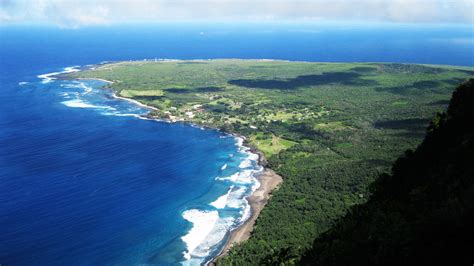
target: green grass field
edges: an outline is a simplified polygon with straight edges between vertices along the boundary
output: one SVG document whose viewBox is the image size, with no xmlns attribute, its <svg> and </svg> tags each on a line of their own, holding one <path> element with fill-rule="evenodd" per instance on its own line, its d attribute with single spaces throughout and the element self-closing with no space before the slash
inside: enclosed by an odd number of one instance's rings
<svg viewBox="0 0 474 266">
<path fill-rule="evenodd" d="M 239 133 L 248 137 L 250 144 L 261 150 L 267 157 L 270 167 L 283 176 L 284 182 L 260 215 L 250 240 L 231 250 L 230 254 L 218 262 L 225 264 L 262 264 L 271 263 L 276 254 L 284 253 L 286 257 L 298 259 L 301 254 L 308 249 L 315 238 L 326 230 L 352 206 L 366 201 L 369 195 L 368 187 L 380 173 L 387 171 L 395 159 L 407 149 L 414 149 L 423 138 L 427 124 L 436 112 L 445 110 L 454 88 L 465 79 L 474 76 L 474 68 L 468 68 L 382 63 L 321 63 L 244 60 L 203 60 L 199 61 L 141 62 L 124 62 L 101 65 L 95 69 L 74 73 L 68 77 L 99 78 L 115 81 L 109 87 L 125 97 L 129 97 L 158 108 L 151 116 L 179 121 L 186 121 Z"/>
</svg>

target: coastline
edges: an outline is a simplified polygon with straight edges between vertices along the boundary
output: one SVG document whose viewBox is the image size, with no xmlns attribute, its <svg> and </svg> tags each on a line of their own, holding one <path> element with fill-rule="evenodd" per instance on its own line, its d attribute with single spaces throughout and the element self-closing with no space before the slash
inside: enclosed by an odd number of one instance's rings
<svg viewBox="0 0 474 266">
<path fill-rule="evenodd" d="M 96 80 L 111 84 L 112 84 L 115 82 L 104 79 L 100 78 L 75 78 L 73 79 L 80 80 Z"/>
<path fill-rule="evenodd" d="M 251 215 L 243 224 L 231 231 L 229 236 L 226 241 L 219 254 L 207 263 L 207 265 L 216 265 L 216 260 L 221 257 L 225 256 L 232 247 L 249 239 L 254 228 L 255 222 L 263 208 L 264 208 L 270 198 L 272 193 L 283 181 L 282 177 L 269 168 L 265 168 L 264 170 L 257 178 L 260 183 L 259 188 L 254 191 L 247 199 L 251 207 Z"/>
<path fill-rule="evenodd" d="M 112 89 L 112 94 L 113 98 L 119 99 L 131 102 L 141 107 L 151 110 L 158 110 L 158 108 L 147 105 L 140 102 L 136 100 L 120 96 L 117 95 L 116 91 L 113 91 Z M 112 81 L 100 78 L 73 78 L 76 80 L 96 80 L 104 82 L 109 84 L 113 84 L 114 82 Z"/>
<path fill-rule="evenodd" d="M 255 148 L 248 145 L 246 136 L 236 133 L 223 131 L 222 129 L 214 127 L 204 126 L 204 127 L 221 131 L 234 137 L 243 139 L 242 147 L 248 148 L 248 152 L 258 155 L 258 164 L 264 169 L 256 178 L 260 185 L 252 194 L 246 197 L 251 210 L 250 215 L 241 225 L 228 232 L 229 235 L 218 254 L 204 263 L 206 265 L 215 265 L 216 259 L 225 256 L 230 249 L 235 245 L 243 242 L 250 238 L 255 223 L 260 213 L 271 197 L 271 193 L 283 182 L 283 178 L 271 169 L 266 167 L 267 162 L 263 153 Z M 124 97 L 118 96 L 114 90 L 111 90 L 113 98 L 124 100 L 150 110 L 158 110 L 158 108 L 144 104 L 136 100 Z M 173 121 L 165 119 L 160 119 L 146 116 L 146 118 L 158 121 L 171 123 L 182 122 L 202 128 L 203 126 L 196 124 L 191 121 Z M 112 85 L 115 82 L 99 78 L 72 78 L 76 80 L 98 80 Z"/>
<path fill-rule="evenodd" d="M 112 95 L 114 98 L 123 100 L 131 102 L 141 107 L 152 110 L 157 110 L 159 109 L 151 106 L 149 106 L 144 104 L 138 101 L 128 98 L 122 97 L 117 95 L 115 91 L 113 91 Z"/>
</svg>

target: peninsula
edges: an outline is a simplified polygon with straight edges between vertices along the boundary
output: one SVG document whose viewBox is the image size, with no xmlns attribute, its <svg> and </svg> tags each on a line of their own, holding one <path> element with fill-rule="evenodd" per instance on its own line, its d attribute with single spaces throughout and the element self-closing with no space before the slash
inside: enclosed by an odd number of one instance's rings
<svg viewBox="0 0 474 266">
<path fill-rule="evenodd" d="M 246 137 L 246 144 L 262 154 L 262 162 L 271 170 L 273 181 L 266 179 L 264 191 L 255 191 L 252 207 L 254 215 L 247 223 L 231 235 L 225 251 L 235 242 L 246 241 L 230 249 L 227 255 L 220 258 L 216 262 L 230 263 L 263 262 L 273 257 L 298 258 L 311 247 L 313 240 L 332 226 L 351 206 L 365 202 L 370 194 L 369 186 L 379 174 L 388 171 L 395 159 L 408 149 L 412 149 L 421 142 L 427 125 L 435 113 L 445 109 L 455 86 L 474 74 L 474 68 L 385 63 L 328 63 L 223 59 L 219 60 L 155 60 L 107 63 L 67 74 L 66 78 L 98 79 L 109 81 L 105 87 L 114 91 L 117 96 L 134 100 L 151 107 L 149 117 L 174 122 L 186 122 L 219 129 Z M 279 185 L 278 189 L 274 191 L 264 210 L 271 190 Z M 279 184 L 280 175 L 284 182 Z"/>
</svg>

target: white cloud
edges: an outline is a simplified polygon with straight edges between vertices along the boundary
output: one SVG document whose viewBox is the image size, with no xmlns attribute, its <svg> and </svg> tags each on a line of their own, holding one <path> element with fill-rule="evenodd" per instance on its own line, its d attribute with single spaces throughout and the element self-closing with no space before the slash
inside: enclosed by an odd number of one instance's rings
<svg viewBox="0 0 474 266">
<path fill-rule="evenodd" d="M 75 28 L 84 25 L 89 25 L 106 24 L 111 22 L 109 15 L 109 9 L 107 6 L 97 5 L 90 1 L 76 1 L 78 2 L 67 0 L 39 0 L 29 1 L 21 0 L 17 1 L 5 0 L 0 0 L 0 15 L 2 12 L 8 15 L 7 19 L 3 19 L 3 16 L 0 16 L 0 22 L 4 21 L 20 23 L 23 22 L 40 22 L 53 23 L 61 27 L 68 27 Z M 107 2 L 108 6 L 113 2 Z"/>
<path fill-rule="evenodd" d="M 474 0 L 173 0 L 106 0 L 102 1 L 84 0 L 80 1 L 72 0 L 0 0 L 0 22 L 40 22 L 53 23 L 68 27 L 124 22 L 188 21 L 212 20 L 249 21 L 267 21 L 350 20 L 417 23 L 474 23 Z"/>
</svg>

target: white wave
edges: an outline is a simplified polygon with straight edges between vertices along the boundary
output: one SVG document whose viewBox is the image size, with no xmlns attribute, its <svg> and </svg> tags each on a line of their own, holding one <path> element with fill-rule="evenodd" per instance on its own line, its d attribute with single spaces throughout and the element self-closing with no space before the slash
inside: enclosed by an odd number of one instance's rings
<svg viewBox="0 0 474 266">
<path fill-rule="evenodd" d="M 28 84 L 28 82 L 19 82 L 18 85 L 20 85 L 20 86 Z"/>
<path fill-rule="evenodd" d="M 225 170 L 227 168 L 227 164 L 225 164 L 221 167 L 221 171 Z"/>
<path fill-rule="evenodd" d="M 108 116 L 112 116 L 129 117 L 134 117 L 143 120 L 154 120 L 154 119 L 146 117 L 142 115 L 138 114 L 128 113 L 110 112 L 102 112 L 101 114 Z M 112 111 L 113 110 L 117 110 L 114 108 L 110 107 Z"/>
<path fill-rule="evenodd" d="M 61 72 L 64 73 L 70 73 L 77 72 L 80 70 L 76 68 L 80 66 L 70 66 L 72 67 L 67 67 L 63 69 L 65 70 Z"/>
<path fill-rule="evenodd" d="M 260 181 L 256 178 L 255 177 L 254 182 L 252 186 L 252 193 L 256 191 L 261 185 Z"/>
<path fill-rule="evenodd" d="M 222 209 L 226 207 L 227 202 L 228 198 L 232 191 L 234 186 L 231 186 L 227 192 L 223 195 L 218 198 L 218 199 L 211 203 L 209 204 L 212 206 L 213 206 L 218 209 Z"/>
<path fill-rule="evenodd" d="M 60 85 L 61 87 L 66 88 L 80 88 L 80 83 L 76 82 L 75 83 L 63 84 Z"/>
<path fill-rule="evenodd" d="M 187 260 L 191 259 L 191 256 L 195 250 L 200 244 L 204 242 L 213 229 L 215 225 L 219 218 L 219 215 L 217 211 L 203 211 L 195 209 L 191 209 L 184 212 L 182 217 L 193 224 L 192 229 L 186 235 L 181 238 L 186 244 L 187 250 L 183 255 Z"/>
<path fill-rule="evenodd" d="M 70 93 L 61 93 L 60 95 L 65 99 L 69 99 L 72 97 L 68 94 Z"/>
<path fill-rule="evenodd" d="M 88 108 L 105 109 L 114 110 L 114 108 L 107 106 L 100 106 L 91 104 L 83 101 L 79 99 L 76 99 L 72 100 L 64 101 L 61 103 L 69 107 L 78 108 Z"/>
<path fill-rule="evenodd" d="M 51 72 L 53 73 L 49 73 L 36 76 L 41 79 L 42 79 L 42 83 L 45 84 L 50 82 L 56 78 L 52 77 L 53 76 L 60 74 L 62 73 L 60 72 Z"/>
<path fill-rule="evenodd" d="M 259 188 L 261 184 L 255 176 L 262 172 L 264 168 L 260 166 L 259 168 L 246 170 L 241 171 L 228 177 L 219 177 L 215 179 L 220 180 L 225 180 L 230 181 L 236 184 L 240 184 L 237 189 L 233 189 L 225 198 L 225 205 L 223 204 L 224 198 L 219 198 L 219 202 L 216 201 L 212 203 L 217 203 L 221 204 L 219 207 L 223 205 L 228 208 L 237 209 L 242 209 L 240 222 L 247 220 L 250 215 L 250 207 L 248 202 L 246 198 L 250 194 L 254 192 Z M 251 185 L 250 192 L 249 189 L 249 185 Z"/>
<path fill-rule="evenodd" d="M 255 153 L 251 152 L 248 152 L 248 159 L 253 161 L 257 161 L 259 159 L 259 155 Z"/>
<path fill-rule="evenodd" d="M 208 256 L 212 248 L 218 244 L 223 240 L 227 233 L 232 227 L 236 219 L 232 217 L 227 217 L 225 218 L 219 218 L 210 232 L 207 236 L 196 248 L 191 254 L 192 257 L 197 257 L 204 258 Z"/>
<path fill-rule="evenodd" d="M 53 77 L 60 74 L 63 74 L 75 72 L 80 71 L 76 68 L 79 66 L 70 66 L 72 67 L 68 67 L 64 68 L 64 70 L 59 72 L 55 72 L 38 75 L 37 77 L 41 79 L 43 84 L 48 83 L 57 78 Z"/>
<path fill-rule="evenodd" d="M 243 146 L 244 139 L 241 137 L 236 137 L 236 146 L 241 147 Z"/>
<path fill-rule="evenodd" d="M 61 87 L 73 89 L 79 88 L 77 89 L 82 89 L 85 91 L 81 94 L 84 95 L 85 95 L 93 91 L 93 88 L 89 86 L 86 85 L 86 83 L 82 82 L 75 81 L 74 83 L 66 84 L 61 84 Z"/>
<path fill-rule="evenodd" d="M 258 163 L 259 155 L 256 153 L 250 151 L 250 148 L 243 146 L 239 146 L 239 152 L 246 155 L 247 156 L 245 160 L 244 160 L 239 164 L 239 168 L 248 168 L 252 166 L 253 165 L 252 162 Z"/>
<path fill-rule="evenodd" d="M 212 248 L 222 241 L 235 222 L 235 218 L 231 217 L 227 217 L 219 218 L 217 211 L 215 211 L 212 224 L 207 221 L 211 219 L 211 215 L 206 214 L 207 218 L 198 218 L 202 220 L 201 222 L 206 231 L 197 232 L 200 234 L 200 239 L 199 243 L 196 241 L 193 249 L 191 251 L 188 244 L 188 251 L 183 253 L 186 260 L 181 264 L 186 265 L 200 265 L 204 262 L 204 258 L 208 257 L 212 249 Z M 206 213 L 205 211 L 193 210 L 189 210 L 195 212 L 193 220 L 197 222 L 197 217 L 202 215 L 202 213 Z M 193 226 L 192 232 L 196 227 Z M 191 243 L 185 241 L 186 244 Z M 197 223 L 193 223 L 193 225 Z M 185 238 L 186 236 L 181 239 Z"/>
<path fill-rule="evenodd" d="M 246 221 L 250 218 L 251 214 L 251 207 L 247 199 L 244 199 L 244 206 L 245 206 L 241 212 L 240 224 Z"/>
<path fill-rule="evenodd" d="M 91 89 L 93 88 L 86 85 L 83 83 L 84 92 L 83 95 L 87 94 L 91 92 L 92 92 L 93 89 Z"/>
<path fill-rule="evenodd" d="M 245 200 L 247 188 L 244 186 L 240 186 L 236 189 L 233 189 L 233 190 L 229 195 L 227 198 L 226 203 L 226 207 L 236 209 L 243 208 L 241 207 L 245 204 Z"/>
<path fill-rule="evenodd" d="M 188 234 L 181 238 L 186 243 L 187 251 L 183 253 L 186 260 L 181 264 L 188 265 L 201 265 L 213 250 L 212 248 L 221 242 L 232 228 L 248 220 L 251 215 L 251 207 L 246 197 L 258 188 L 260 184 L 256 177 L 264 168 L 258 165 L 258 154 L 250 152 L 250 148 L 243 146 L 244 138 L 236 137 L 236 144 L 239 148 L 239 153 L 243 153 L 244 159 L 239 165 L 240 171 L 228 176 L 221 177 L 217 177 L 216 180 L 227 181 L 233 182 L 226 194 L 220 196 L 214 201 L 209 204 L 217 209 L 230 208 L 240 210 L 238 217 L 220 217 L 218 210 L 212 211 L 190 210 L 182 214 L 185 219 L 193 223 L 193 227 Z M 225 163 L 221 168 L 222 171 L 228 167 Z M 235 154 L 229 154 L 231 158 Z"/>
<path fill-rule="evenodd" d="M 248 170 L 243 170 L 234 174 L 230 176 L 223 177 L 219 177 L 215 178 L 218 180 L 225 181 L 230 181 L 234 183 L 243 184 L 250 184 L 253 182 L 253 178 L 252 176 L 255 171 L 251 169 L 246 169 Z"/>
<path fill-rule="evenodd" d="M 244 169 L 244 168 L 248 168 L 252 166 L 252 161 L 250 159 L 246 159 L 239 164 L 239 168 Z"/>
</svg>

